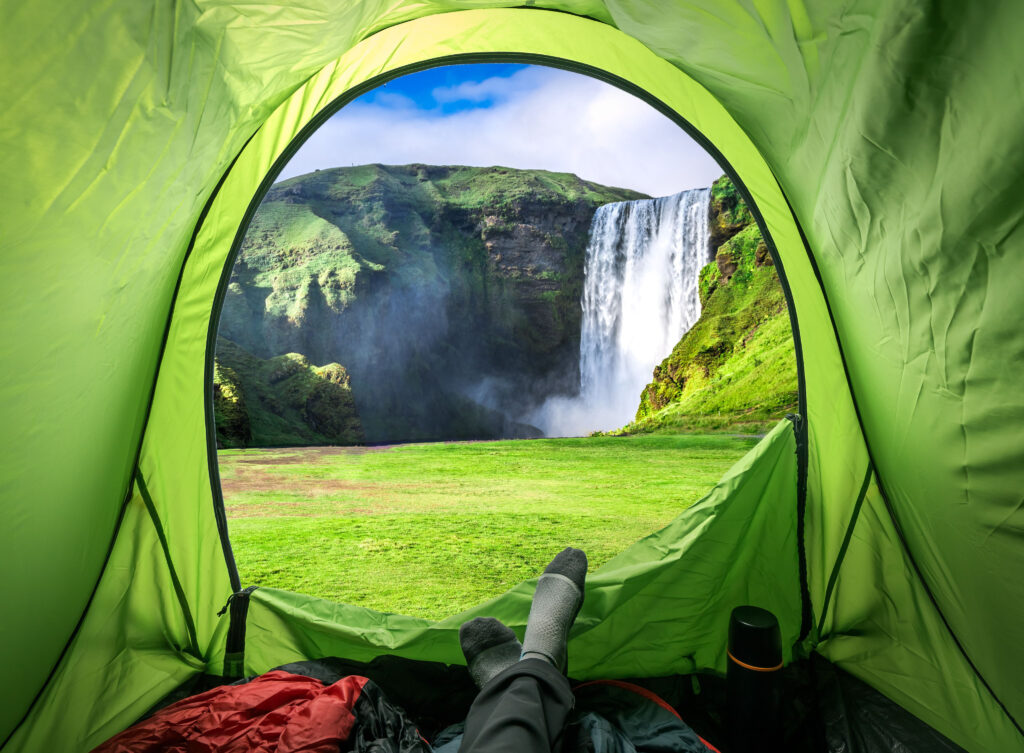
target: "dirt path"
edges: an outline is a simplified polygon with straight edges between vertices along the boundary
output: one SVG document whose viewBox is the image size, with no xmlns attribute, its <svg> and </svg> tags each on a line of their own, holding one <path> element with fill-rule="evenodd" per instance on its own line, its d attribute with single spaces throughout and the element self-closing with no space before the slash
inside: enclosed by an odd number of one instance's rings
<svg viewBox="0 0 1024 753">
<path fill-rule="evenodd" d="M 229 512 L 245 516 L 270 514 L 275 510 L 289 509 L 288 514 L 294 514 L 305 505 L 295 500 L 278 500 L 261 503 L 233 504 L 239 495 L 251 492 L 303 495 L 313 500 L 343 493 L 350 500 L 357 498 L 371 505 L 363 512 L 370 513 L 376 511 L 383 498 L 405 489 L 422 488 L 422 484 L 382 484 L 375 481 L 325 478 L 294 473 L 274 472 L 273 466 L 292 465 L 322 466 L 330 462 L 328 458 L 343 455 L 357 455 L 385 450 L 396 445 L 371 447 L 311 447 L 277 448 L 254 455 L 221 457 L 221 490 Z M 350 513 L 360 511 L 348 507 L 349 503 L 338 503 Z M 320 511 L 308 514 L 324 514 Z"/>
</svg>

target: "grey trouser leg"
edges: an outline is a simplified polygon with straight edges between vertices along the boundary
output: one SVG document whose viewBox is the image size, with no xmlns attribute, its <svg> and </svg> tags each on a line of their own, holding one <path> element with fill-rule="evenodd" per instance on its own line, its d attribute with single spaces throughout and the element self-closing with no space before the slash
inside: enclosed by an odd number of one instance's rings
<svg viewBox="0 0 1024 753">
<path fill-rule="evenodd" d="M 518 662 L 496 676 L 482 688 L 471 708 L 467 718 L 464 737 L 458 753 L 559 753 L 566 720 L 575 702 L 567 678 L 548 662 L 538 659 L 526 659 Z"/>
</svg>

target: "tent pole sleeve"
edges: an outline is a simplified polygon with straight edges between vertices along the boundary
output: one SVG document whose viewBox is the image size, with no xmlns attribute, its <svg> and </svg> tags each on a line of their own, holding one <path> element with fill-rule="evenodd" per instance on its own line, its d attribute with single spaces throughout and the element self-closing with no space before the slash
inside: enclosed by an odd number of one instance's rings
<svg viewBox="0 0 1024 753">
<path fill-rule="evenodd" d="M 813 612 L 809 586 L 805 534 L 805 522 L 807 502 L 808 472 L 808 441 L 806 412 L 802 414 L 791 414 L 786 417 L 792 421 L 796 444 L 797 460 L 796 531 L 798 562 L 799 584 L 801 599 L 801 622 L 798 643 L 802 643 L 809 635 L 813 622 Z M 804 393 L 802 387 L 804 383 L 801 372 L 800 384 L 802 397 Z M 798 368 L 801 363 L 798 347 Z M 795 338 L 797 329 L 794 323 L 793 328 Z M 795 317 L 791 304 L 791 317 Z"/>
</svg>

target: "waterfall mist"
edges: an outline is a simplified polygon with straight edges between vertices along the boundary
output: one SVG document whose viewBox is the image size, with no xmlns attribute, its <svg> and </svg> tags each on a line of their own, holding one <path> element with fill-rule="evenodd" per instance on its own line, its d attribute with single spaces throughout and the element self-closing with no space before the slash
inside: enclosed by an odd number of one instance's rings
<svg viewBox="0 0 1024 753">
<path fill-rule="evenodd" d="M 634 418 L 642 389 L 650 382 L 654 367 L 664 359 L 700 316 L 698 281 L 701 268 L 707 263 L 709 189 L 696 189 L 657 199 L 612 203 L 599 208 L 593 218 L 586 254 L 580 358 L 580 391 L 577 397 L 553 397 L 527 419 L 550 436 L 576 436 L 621 427 Z"/>
</svg>

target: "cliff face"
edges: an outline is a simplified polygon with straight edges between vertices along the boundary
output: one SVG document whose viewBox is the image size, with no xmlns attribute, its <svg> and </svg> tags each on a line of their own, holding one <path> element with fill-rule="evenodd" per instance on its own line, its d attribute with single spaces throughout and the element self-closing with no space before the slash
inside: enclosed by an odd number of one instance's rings
<svg viewBox="0 0 1024 753">
<path fill-rule="evenodd" d="M 643 390 L 635 421 L 623 430 L 628 433 L 698 430 L 764 431 L 797 406 L 797 387 L 795 355 L 785 297 L 769 253 L 753 217 L 731 182 L 724 176 L 713 184 L 709 220 L 714 260 L 703 269 L 700 276 L 701 316 L 675 347 L 672 352 L 654 371 L 652 382 Z"/>
<path fill-rule="evenodd" d="M 222 315 L 219 335 L 262 359 L 299 352 L 315 363 L 341 363 L 351 378 L 351 391 L 368 442 L 534 435 L 536 430 L 510 420 L 552 394 L 574 394 L 579 384 L 578 361 L 584 255 L 591 218 L 600 204 L 643 197 L 635 192 L 596 185 L 567 174 L 497 168 L 371 165 L 320 171 L 275 184 L 254 217 L 234 269 Z"/>
</svg>

